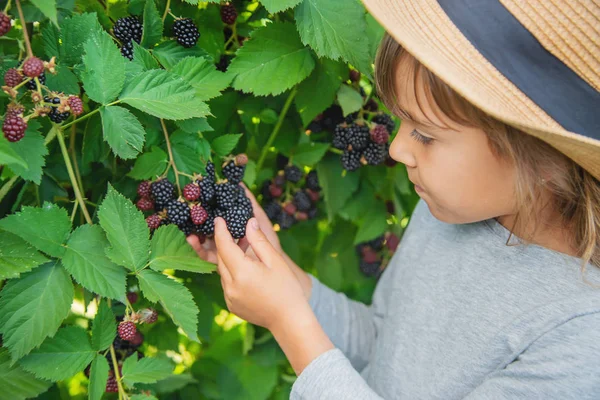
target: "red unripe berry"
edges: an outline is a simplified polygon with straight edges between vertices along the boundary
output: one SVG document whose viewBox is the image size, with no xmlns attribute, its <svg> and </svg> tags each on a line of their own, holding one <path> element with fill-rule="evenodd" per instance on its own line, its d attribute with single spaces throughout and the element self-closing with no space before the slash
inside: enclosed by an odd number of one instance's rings
<svg viewBox="0 0 600 400">
<path fill-rule="evenodd" d="M 138 294 L 134 292 L 128 292 L 127 294 L 127 298 L 130 304 L 134 304 L 137 302 L 138 298 Z"/>
<path fill-rule="evenodd" d="M 14 87 L 21 83 L 23 81 L 23 77 L 21 73 L 16 69 L 15 68 L 11 68 L 6 71 L 6 72 L 4 76 L 5 85 L 10 87 Z"/>
<path fill-rule="evenodd" d="M 146 222 L 149 228 L 152 230 L 158 229 L 161 223 L 161 217 L 157 214 L 153 214 L 146 218 Z"/>
<path fill-rule="evenodd" d="M 79 97 L 72 95 L 68 97 L 67 102 L 70 108 L 72 113 L 76 116 L 77 116 L 83 113 L 83 103 L 82 101 Z"/>
<path fill-rule="evenodd" d="M 136 331 L 134 338 L 129 342 L 134 346 L 139 346 L 143 343 L 144 339 L 144 336 L 138 331 Z"/>
<path fill-rule="evenodd" d="M 193 201 L 197 200 L 200 196 L 201 192 L 199 185 L 195 183 L 190 183 L 185 186 L 183 190 L 183 194 L 184 198 L 189 201 Z"/>
<path fill-rule="evenodd" d="M 313 203 L 315 203 L 318 201 L 320 197 L 320 193 L 312 190 L 311 189 L 307 189 L 306 192 Z"/>
<path fill-rule="evenodd" d="M 358 82 L 360 79 L 361 75 L 359 71 L 355 70 L 350 70 L 349 77 L 352 82 Z"/>
<path fill-rule="evenodd" d="M 130 341 L 131 340 L 135 337 L 135 333 L 137 332 L 136 325 L 131 321 L 124 321 L 118 324 L 118 333 L 121 338 L 121 339 Z"/>
<path fill-rule="evenodd" d="M 235 164 L 239 166 L 242 166 L 247 164 L 248 162 L 248 158 L 246 154 L 243 153 L 238 155 L 235 158 Z"/>
<path fill-rule="evenodd" d="M 396 251 L 397 248 L 400 242 L 400 240 L 395 234 L 391 234 L 387 239 L 386 241 L 386 245 L 391 252 Z"/>
<path fill-rule="evenodd" d="M 157 311 L 151 308 L 147 308 L 149 309 L 143 309 L 138 312 L 140 316 L 141 322 L 151 324 L 157 321 L 158 315 Z"/>
<path fill-rule="evenodd" d="M 10 31 L 11 27 L 11 18 L 3 12 L 0 12 L 0 36 L 3 36 Z"/>
<path fill-rule="evenodd" d="M 44 65 L 43 61 L 36 57 L 31 57 L 24 62 L 23 67 L 23 73 L 27 76 L 32 78 L 37 77 L 43 73 L 44 69 Z"/>
<path fill-rule="evenodd" d="M 118 385 L 116 380 L 114 376 L 109 376 L 106 386 L 105 392 L 112 393 L 117 393 L 118 391 Z"/>
<path fill-rule="evenodd" d="M 369 247 L 366 247 L 362 249 L 362 260 L 368 263 L 374 263 L 378 261 L 379 261 L 379 257 L 377 253 L 373 249 Z"/>
<path fill-rule="evenodd" d="M 288 214 L 290 215 L 294 215 L 295 214 L 297 210 L 296 206 L 292 203 L 291 202 L 286 204 L 283 207 L 283 211 Z"/>
<path fill-rule="evenodd" d="M 384 125 L 376 124 L 374 128 L 370 131 L 371 138 L 374 142 L 380 144 L 384 144 L 388 142 L 389 140 L 389 134 L 386 127 Z"/>
<path fill-rule="evenodd" d="M 271 196 L 276 197 L 280 197 L 283 193 L 283 188 L 273 183 L 269 187 L 269 189 Z"/>
<path fill-rule="evenodd" d="M 305 212 L 297 212 L 295 218 L 299 221 L 304 221 L 308 219 L 308 214 Z"/>
<path fill-rule="evenodd" d="M 16 142 L 20 140 L 24 137 L 27 128 L 27 124 L 22 117 L 18 114 L 10 113 L 6 113 L 2 128 L 5 137 L 11 142 Z"/>
<path fill-rule="evenodd" d="M 143 181 L 138 185 L 137 192 L 140 197 L 144 197 L 149 198 L 151 197 L 151 185 L 149 181 Z"/>
<path fill-rule="evenodd" d="M 230 25 L 234 24 L 237 18 L 237 11 L 233 4 L 232 4 L 228 2 L 221 6 L 221 8 L 220 13 L 222 21 L 226 24 Z"/>
<path fill-rule="evenodd" d="M 190 215 L 192 222 L 196 225 L 200 225 L 204 223 L 208 218 L 208 214 L 207 212 L 202 205 L 198 204 L 193 206 L 192 206 L 190 210 Z"/>
<path fill-rule="evenodd" d="M 151 199 L 144 197 L 143 197 L 138 200 L 136 204 L 139 209 L 143 211 L 149 211 L 153 209 L 154 207 L 154 203 Z"/>
</svg>

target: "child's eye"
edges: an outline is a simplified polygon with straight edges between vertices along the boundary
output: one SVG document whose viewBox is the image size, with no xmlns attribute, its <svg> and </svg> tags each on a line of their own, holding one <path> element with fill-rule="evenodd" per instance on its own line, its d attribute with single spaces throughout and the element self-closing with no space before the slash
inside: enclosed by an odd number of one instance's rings
<svg viewBox="0 0 600 400">
<path fill-rule="evenodd" d="M 427 145 L 431 144 L 434 140 L 434 139 L 425 136 L 421 134 L 416 130 L 413 130 L 410 134 L 413 138 L 419 142 L 423 143 L 423 144 Z"/>
</svg>

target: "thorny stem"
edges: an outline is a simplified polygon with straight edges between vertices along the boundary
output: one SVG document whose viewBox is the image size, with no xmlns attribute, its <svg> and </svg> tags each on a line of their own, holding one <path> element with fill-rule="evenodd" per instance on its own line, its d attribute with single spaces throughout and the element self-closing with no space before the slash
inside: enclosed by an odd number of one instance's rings
<svg viewBox="0 0 600 400">
<path fill-rule="evenodd" d="M 26 45 L 28 57 L 33 57 L 33 53 L 31 47 L 29 36 L 26 25 L 26 23 L 20 3 L 20 0 L 15 0 L 15 2 L 19 15 L 19 17 L 21 21 L 21 26 L 22 24 L 24 38 Z"/>
<path fill-rule="evenodd" d="M 163 119 L 161 117 L 160 122 L 162 127 L 166 142 L 169 156 L 169 162 L 173 169 L 176 181 L 176 185 L 178 190 L 179 195 L 181 196 L 181 190 L 179 180 L 179 173 L 175 164 L 171 146 L 169 138 L 167 129 Z"/>
<path fill-rule="evenodd" d="M 164 23 L 165 20 L 170 8 L 170 1 L 172 0 L 167 0 L 166 7 L 165 5 L 165 10 L 162 17 L 162 22 Z"/>
<path fill-rule="evenodd" d="M 274 128 L 269 138 L 262 151 L 259 159 L 257 163 L 256 170 L 258 172 L 260 171 L 265 160 L 267 153 L 278 134 L 286 115 L 297 92 L 297 87 L 294 87 L 289 94 L 287 99 L 281 112 Z"/>
</svg>

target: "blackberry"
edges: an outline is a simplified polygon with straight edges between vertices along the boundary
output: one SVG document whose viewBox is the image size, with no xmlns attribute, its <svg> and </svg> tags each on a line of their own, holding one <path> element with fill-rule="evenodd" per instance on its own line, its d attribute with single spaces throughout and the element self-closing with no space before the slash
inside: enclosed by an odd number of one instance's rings
<svg viewBox="0 0 600 400">
<path fill-rule="evenodd" d="M 138 294 L 135 292 L 129 292 L 126 294 L 127 300 L 128 300 L 130 304 L 134 304 L 137 302 L 138 298 Z"/>
<path fill-rule="evenodd" d="M 276 165 L 278 170 L 283 170 L 289 163 L 289 158 L 284 155 L 280 153 L 278 153 L 276 157 Z M 278 184 L 282 185 L 285 179 L 284 177 L 282 183 L 278 183 Z"/>
<path fill-rule="evenodd" d="M 228 25 L 233 25 L 235 22 L 237 18 L 237 11 L 233 4 L 232 5 L 229 1 L 221 6 L 220 13 L 222 22 Z"/>
<path fill-rule="evenodd" d="M 221 55 L 220 59 L 219 60 L 216 65 L 217 70 L 221 71 L 222 72 L 226 72 L 227 69 L 233 58 L 233 56 L 229 55 Z"/>
<path fill-rule="evenodd" d="M 223 175 L 227 180 L 233 184 L 239 184 L 242 180 L 244 176 L 246 165 L 238 165 L 232 160 L 223 167 L 222 171 Z"/>
<path fill-rule="evenodd" d="M 245 236 L 246 232 L 246 225 L 249 219 L 251 218 L 247 211 L 241 208 L 237 207 L 233 207 L 226 211 L 224 218 L 227 224 L 227 228 L 234 239 L 239 239 Z"/>
<path fill-rule="evenodd" d="M 270 201 L 264 208 L 264 210 L 266 214 L 271 221 L 276 221 L 282 212 L 282 208 L 280 204 L 276 201 Z"/>
<path fill-rule="evenodd" d="M 141 197 L 136 203 L 137 208 L 141 210 L 142 211 L 151 211 L 154 207 L 154 203 L 151 199 L 146 197 Z"/>
<path fill-rule="evenodd" d="M 2 127 L 3 132 L 5 137 L 11 142 L 16 142 L 21 140 L 24 136 L 27 128 L 27 124 L 22 117 L 21 114 L 7 113 L 5 116 Z"/>
<path fill-rule="evenodd" d="M 173 25 L 173 33 L 176 38 L 177 42 L 182 46 L 188 48 L 193 47 L 197 42 L 200 35 L 197 27 L 194 23 L 191 18 L 182 18 L 176 20 Z"/>
<path fill-rule="evenodd" d="M 158 312 L 154 309 L 150 308 L 144 310 L 142 320 L 144 323 L 151 324 L 157 321 L 158 317 Z"/>
<path fill-rule="evenodd" d="M 124 45 L 131 42 L 133 40 L 140 44 L 142 37 L 143 25 L 137 17 L 133 16 L 129 16 L 120 18 L 116 21 L 113 27 L 113 32 L 115 37 Z"/>
<path fill-rule="evenodd" d="M 365 148 L 369 144 L 370 140 L 369 128 L 364 125 L 353 124 L 348 127 L 347 135 L 348 139 L 348 144 L 351 145 L 353 150 L 361 150 Z"/>
<path fill-rule="evenodd" d="M 183 232 L 186 237 L 192 235 L 192 234 L 197 232 L 197 226 L 190 220 L 192 219 L 188 219 L 187 221 L 180 225 L 178 225 L 179 229 Z"/>
<path fill-rule="evenodd" d="M 21 73 L 16 69 L 14 68 L 9 68 L 4 75 L 4 81 L 6 86 L 13 87 L 17 86 L 19 84 L 23 81 L 23 77 Z"/>
<path fill-rule="evenodd" d="M 344 119 L 342 110 L 339 105 L 333 105 L 323 112 L 322 125 L 328 130 L 333 131 L 337 125 L 341 123 Z"/>
<path fill-rule="evenodd" d="M 212 202 L 215 196 L 215 182 L 206 178 L 196 181 L 200 188 L 202 202 L 207 204 Z"/>
<path fill-rule="evenodd" d="M 174 198 L 175 188 L 173 184 L 169 180 L 165 179 L 155 181 L 151 186 L 152 195 L 156 203 L 162 206 L 166 206 L 169 201 Z"/>
<path fill-rule="evenodd" d="M 290 166 L 285 167 L 284 173 L 285 175 L 285 179 L 290 182 L 295 183 L 297 183 L 302 177 L 302 171 L 298 167 L 294 165 L 290 165 Z"/>
<path fill-rule="evenodd" d="M 282 187 L 286 184 L 286 180 L 285 176 L 284 171 L 280 171 L 273 179 L 273 183 L 278 186 Z M 281 168 L 285 168 L 285 165 L 284 167 Z"/>
<path fill-rule="evenodd" d="M 118 385 L 115 377 L 114 376 L 110 376 L 107 381 L 105 392 L 110 393 L 117 393 L 118 391 Z"/>
<path fill-rule="evenodd" d="M 342 150 L 346 150 L 348 146 L 348 128 L 345 124 L 341 124 L 336 126 L 334 131 L 332 144 L 334 148 Z"/>
<path fill-rule="evenodd" d="M 312 204 L 311 200 L 307 194 L 308 193 L 302 192 L 304 191 L 299 191 L 294 194 L 293 203 L 295 204 L 298 211 L 307 211 L 311 208 Z"/>
<path fill-rule="evenodd" d="M 168 217 L 172 222 L 181 227 L 190 219 L 190 210 L 188 205 L 184 202 L 174 199 L 167 204 L 167 213 Z"/>
<path fill-rule="evenodd" d="M 277 222 L 281 229 L 288 229 L 292 227 L 296 221 L 294 217 L 293 216 L 286 213 L 281 213 L 278 218 Z"/>
<path fill-rule="evenodd" d="M 137 330 L 135 324 L 131 321 L 124 321 L 119 323 L 118 328 L 118 334 L 121 339 L 129 341 L 133 339 Z"/>
<path fill-rule="evenodd" d="M 236 185 L 233 184 L 227 181 L 219 183 L 215 184 L 216 196 L 216 202 L 217 206 L 223 209 L 228 209 L 233 206 L 235 201 L 236 195 Z"/>
<path fill-rule="evenodd" d="M 318 210 L 316 207 L 311 209 L 308 212 L 308 217 L 309 219 L 313 219 L 317 216 L 318 212 Z"/>
<path fill-rule="evenodd" d="M 307 130 L 310 131 L 312 133 L 319 133 L 323 131 L 323 127 L 320 122 L 316 121 L 313 121 L 308 125 Z"/>
<path fill-rule="evenodd" d="M 378 103 L 372 98 L 371 97 L 363 107 L 366 111 L 375 112 L 378 110 Z"/>
<path fill-rule="evenodd" d="M 358 112 L 353 112 L 355 113 L 350 114 L 344 118 L 344 121 L 349 124 L 353 124 L 356 120 L 357 119 L 359 114 Z"/>
<path fill-rule="evenodd" d="M 151 185 L 149 181 L 143 181 L 139 183 L 137 190 L 137 194 L 141 197 L 150 197 L 151 195 Z"/>
<path fill-rule="evenodd" d="M 123 43 L 123 44 L 120 49 L 122 56 L 130 60 L 130 61 L 133 60 L 134 56 L 133 51 L 133 45 L 131 41 Z"/>
<path fill-rule="evenodd" d="M 143 345 L 144 337 L 139 331 L 137 331 L 133 339 L 130 341 L 132 346 L 135 348 L 139 347 L 142 343 Z"/>
<path fill-rule="evenodd" d="M 198 204 L 191 207 L 190 212 L 191 221 L 196 225 L 200 225 L 204 223 L 208 218 L 208 214 L 207 212 L 202 205 Z"/>
<path fill-rule="evenodd" d="M 368 242 L 367 241 L 367 245 L 374 249 L 374 250 L 379 251 L 383 249 L 385 241 L 385 237 L 384 235 L 380 235 L 380 236 Z"/>
<path fill-rule="evenodd" d="M 353 82 L 358 82 L 360 79 L 361 75 L 359 71 L 355 70 L 350 70 L 349 77 L 349 79 Z"/>
<path fill-rule="evenodd" d="M 374 277 L 378 276 L 380 271 L 381 263 L 380 261 L 374 262 L 367 262 L 363 260 L 361 260 L 359 266 L 361 272 L 365 275 L 369 277 Z"/>
<path fill-rule="evenodd" d="M 198 199 L 200 197 L 201 191 L 199 186 L 195 183 L 189 183 L 184 187 L 183 192 L 183 196 L 186 200 L 190 201 L 194 201 Z"/>
<path fill-rule="evenodd" d="M 262 185 L 261 187 L 261 191 L 260 191 L 265 201 L 270 200 L 272 197 L 270 190 L 271 182 L 270 180 L 265 180 Z"/>
<path fill-rule="evenodd" d="M 393 120 L 390 115 L 384 113 L 374 116 L 371 122 L 374 122 L 378 124 L 384 125 L 389 133 L 393 133 L 395 128 L 395 124 Z"/>
<path fill-rule="evenodd" d="M 150 230 L 154 230 L 158 229 L 161 225 L 162 220 L 160 216 L 157 214 L 153 214 L 146 218 L 146 222 Z"/>
<path fill-rule="evenodd" d="M 311 170 L 306 177 L 305 183 L 305 187 L 309 189 L 317 192 L 321 190 L 321 188 L 319 184 L 318 176 L 316 170 Z"/>
<path fill-rule="evenodd" d="M 395 234 L 391 234 L 387 239 L 385 244 L 391 252 L 395 252 L 400 242 L 400 240 Z"/>
<path fill-rule="evenodd" d="M 282 207 L 283 211 L 289 215 L 293 215 L 296 213 L 297 209 L 296 205 L 293 203 L 290 202 L 285 204 Z"/>
<path fill-rule="evenodd" d="M 308 215 L 307 212 L 301 211 L 296 213 L 295 217 L 297 221 L 304 221 L 308 219 Z"/>
<path fill-rule="evenodd" d="M 341 157 L 342 166 L 345 170 L 350 171 L 354 171 L 358 169 L 361 165 L 360 158 L 360 153 L 355 151 L 345 150 Z"/>
<path fill-rule="evenodd" d="M 280 197 L 283 193 L 283 188 L 273 183 L 271 185 L 270 183 L 269 189 L 270 197 L 275 198 L 276 198 Z"/>
<path fill-rule="evenodd" d="M 311 202 L 315 203 L 320 199 L 320 195 L 319 192 L 311 190 L 312 189 L 307 189 L 306 192 L 311 201 Z"/>
<path fill-rule="evenodd" d="M 51 111 L 48 114 L 48 118 L 49 116 L 50 120 L 56 123 L 61 123 L 67 119 L 68 119 L 70 115 L 69 111 L 60 112 L 57 107 L 51 107 Z M 56 98 L 54 99 L 59 101 L 57 102 L 60 103 L 60 99 Z"/>
<path fill-rule="evenodd" d="M 204 224 L 200 225 L 199 229 L 200 233 L 205 234 L 203 235 L 209 236 L 214 234 L 214 223 L 215 213 L 213 209 L 209 208 L 206 209 L 206 210 L 208 214 L 208 217 Z"/>
<path fill-rule="evenodd" d="M 206 171 L 206 177 L 214 182 L 216 181 L 216 176 L 214 163 L 211 161 L 209 161 L 206 165 L 205 169 Z"/>
<path fill-rule="evenodd" d="M 386 160 L 387 154 L 386 148 L 385 144 L 378 144 L 374 142 L 370 142 L 366 149 L 363 151 L 363 156 L 366 162 L 370 165 L 378 165 L 382 163 Z"/>
<path fill-rule="evenodd" d="M 25 86 L 28 90 L 37 90 L 36 80 L 32 79 L 26 83 Z M 45 72 L 44 72 L 38 76 L 38 79 L 40 83 L 40 85 L 44 85 L 46 81 L 46 79 Z"/>
<path fill-rule="evenodd" d="M 3 12 L 0 12 L 0 36 L 3 36 L 9 32 L 11 28 L 11 20 L 10 16 L 9 16 Z"/>
<path fill-rule="evenodd" d="M 384 125 L 376 124 L 374 128 L 370 131 L 371 140 L 376 143 L 380 144 L 384 144 L 388 142 L 390 137 L 389 133 Z"/>
<path fill-rule="evenodd" d="M 69 96 L 67 101 L 72 113 L 76 116 L 77 116 L 83 113 L 83 104 L 81 99 L 77 96 L 73 95 Z"/>
<path fill-rule="evenodd" d="M 44 72 L 44 65 L 43 61 L 36 57 L 31 57 L 24 62 L 22 68 L 24 76 L 25 75 L 32 78 L 37 77 Z"/>
<path fill-rule="evenodd" d="M 236 203 L 236 207 L 237 207 L 244 210 L 252 216 L 253 214 L 253 210 L 252 203 L 248 197 L 245 194 L 244 190 L 243 189 L 238 191 L 238 195 Z"/>
</svg>

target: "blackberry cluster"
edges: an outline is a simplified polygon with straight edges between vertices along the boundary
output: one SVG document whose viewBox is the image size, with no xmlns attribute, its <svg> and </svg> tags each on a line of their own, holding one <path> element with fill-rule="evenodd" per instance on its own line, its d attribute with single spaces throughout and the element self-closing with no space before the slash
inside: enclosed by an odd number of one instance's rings
<svg viewBox="0 0 600 400">
<path fill-rule="evenodd" d="M 399 238 L 392 233 L 387 233 L 372 240 L 358 244 L 355 248 L 355 250 L 360 259 L 359 264 L 359 268 L 362 273 L 369 277 L 379 277 L 383 269 L 396 250 L 399 243 Z"/>
<path fill-rule="evenodd" d="M 9 32 L 11 28 L 11 20 L 10 16 L 9 16 L 3 12 L 0 12 L 0 36 L 3 36 Z"/>
<path fill-rule="evenodd" d="M 194 23 L 192 19 L 188 18 L 180 18 L 175 21 L 173 25 L 173 33 L 178 43 L 182 46 L 188 48 L 195 46 L 200 36 L 199 31 L 197 27 Z"/>
<path fill-rule="evenodd" d="M 319 212 L 317 207 L 320 197 L 320 193 L 321 189 L 316 171 L 312 170 L 305 177 L 300 169 L 294 166 L 287 166 L 282 170 L 280 170 L 276 176 L 270 180 L 264 182 L 261 190 L 262 196 L 263 208 L 266 214 L 273 223 L 277 223 L 281 229 L 288 229 L 293 226 L 296 222 L 315 218 Z"/>
<path fill-rule="evenodd" d="M 123 361 L 136 352 L 139 358 L 143 358 L 145 355 L 138 350 L 144 341 L 144 335 L 135 329 L 135 325 L 132 321 L 123 322 L 123 316 L 116 317 L 118 324 L 118 334 L 113 341 L 113 345 L 115 352 L 116 360 L 119 370 L 120 376 L 122 376 L 122 372 L 121 370 Z M 110 393 L 118 391 L 114 370 L 113 360 L 110 352 L 107 352 L 105 356 L 108 362 L 110 369 L 108 373 L 109 377 L 105 391 Z M 123 339 L 121 333 L 121 332 L 127 330 L 127 333 L 123 334 L 131 339 Z M 131 336 L 131 328 L 128 324 L 133 324 L 134 333 Z M 89 369 L 86 369 L 86 374 L 89 378 Z"/>
<path fill-rule="evenodd" d="M 9 107 L 5 114 L 3 123 L 2 128 L 3 133 L 7 140 L 11 142 L 16 142 L 21 140 L 24 136 L 27 128 L 27 124 L 23 118 L 23 108 L 19 106 L 9 106 Z"/>
<path fill-rule="evenodd" d="M 59 105 L 61 104 L 61 98 L 57 97 L 50 98 L 49 96 L 44 96 L 44 102 L 56 105 L 51 107 L 51 111 L 47 114 L 50 120 L 56 123 L 61 123 L 67 119 L 71 116 L 69 111 L 65 111 L 61 112 L 59 109 Z"/>
<path fill-rule="evenodd" d="M 221 6 L 220 12 L 221 18 L 223 23 L 230 25 L 234 24 L 238 16 L 237 11 L 233 4 L 232 5 L 229 1 Z"/>
<path fill-rule="evenodd" d="M 114 36 L 121 42 L 121 54 L 130 60 L 133 60 L 133 45 L 132 41 L 139 43 L 141 42 L 143 30 L 143 25 L 137 17 L 133 16 L 119 18 L 114 24 L 113 29 Z"/>
</svg>

